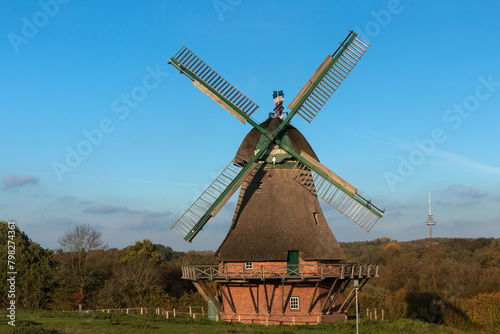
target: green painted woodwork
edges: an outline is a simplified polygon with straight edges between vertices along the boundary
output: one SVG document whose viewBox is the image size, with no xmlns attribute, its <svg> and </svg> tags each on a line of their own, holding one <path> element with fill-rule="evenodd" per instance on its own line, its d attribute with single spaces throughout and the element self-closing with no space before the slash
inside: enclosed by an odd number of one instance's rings
<svg viewBox="0 0 500 334">
<path fill-rule="evenodd" d="M 173 65 L 206 90 L 207 95 L 213 94 L 242 118 L 262 133 L 256 146 L 256 153 L 203 215 L 185 236 L 185 240 L 190 242 L 199 232 L 212 216 L 217 213 L 221 205 L 225 204 L 249 173 L 255 168 L 272 168 L 276 165 L 272 162 L 273 155 L 276 159 L 274 163 L 279 164 L 279 168 L 293 168 L 292 164 L 286 160 L 294 158 L 363 206 L 380 219 L 384 212 L 372 206 L 370 202 L 348 189 L 331 177 L 323 170 L 294 150 L 285 130 L 287 126 L 309 96 L 315 89 L 345 50 L 357 36 L 355 32 L 350 33 L 334 54 L 326 67 L 307 90 L 276 130 L 271 132 L 267 130 L 215 89 L 183 65 L 173 57 L 168 61 Z M 299 253 L 291 251 L 288 255 L 289 269 L 298 266 Z M 287 153 L 271 154 L 271 149 L 276 145 L 283 149 Z M 263 164 L 258 161 L 265 161 Z M 348 184 L 351 188 L 356 189 Z M 218 103 L 223 105 L 215 99 Z"/>
<path fill-rule="evenodd" d="M 287 271 L 288 275 L 299 275 L 298 271 L 299 267 L 299 251 L 290 251 L 288 252 L 287 261 Z"/>
<path fill-rule="evenodd" d="M 364 206 L 380 218 L 383 216 L 383 212 L 374 208 L 365 200 L 356 194 L 350 191 L 333 179 L 327 174 L 315 166 L 309 161 L 293 150 L 293 148 L 278 140 L 275 141 L 285 150 L 293 156 L 298 160 L 325 179 L 347 194 L 356 201 Z"/>
<path fill-rule="evenodd" d="M 223 101 L 237 113 L 242 117 L 248 121 L 254 128 L 256 128 L 263 133 L 267 133 L 268 132 L 249 116 L 237 107 L 230 101 L 225 97 L 215 90 L 201 79 L 194 73 L 192 72 L 180 63 L 173 57 L 169 60 L 173 64 L 179 69 L 187 74 L 191 78 L 196 81 L 203 86 L 213 94 L 215 95 Z"/>
<path fill-rule="evenodd" d="M 259 158 L 261 157 L 269 143 L 264 141 L 261 145 L 256 148 L 256 152 L 250 161 L 247 162 L 245 166 L 231 182 L 225 190 L 221 194 L 205 213 L 200 219 L 192 228 L 187 234 L 184 239 L 189 242 L 195 237 L 212 216 L 212 214 L 220 204 L 227 202 L 234 192 L 241 184 L 246 176 L 254 169 Z"/>
<path fill-rule="evenodd" d="M 208 319 L 213 321 L 217 321 L 218 320 L 220 315 L 219 312 L 219 311 L 213 302 L 209 297 L 208 300 L 208 309 L 207 307 L 208 315 Z M 221 297 L 215 297 L 218 301 L 221 305 L 222 304 L 222 300 Z"/>
<path fill-rule="evenodd" d="M 304 102 L 314 90 L 338 59 L 342 54 L 342 53 L 352 42 L 356 38 L 357 34 L 351 31 L 346 39 L 337 50 L 332 57 L 332 59 L 329 64 L 307 91 L 300 100 L 291 111 L 288 115 L 283 123 L 277 128 L 276 132 L 278 133 L 282 131 L 291 120 L 298 111 Z"/>
<path fill-rule="evenodd" d="M 280 164 L 284 160 L 293 158 L 293 156 L 286 151 L 277 153 L 276 152 L 272 152 L 276 143 L 272 142 L 266 147 L 265 152 L 260 160 L 270 164 Z M 286 145 L 292 147 L 291 141 L 283 130 L 284 135 L 280 134 L 275 137 L 277 138 L 282 136 L 281 141 Z M 263 135 L 261 135 L 257 144 L 257 146 L 262 145 L 265 141 L 269 142 L 269 138 Z M 273 162 L 273 156 L 276 159 Z M 272 134 L 269 131 L 268 134 Z"/>
</svg>

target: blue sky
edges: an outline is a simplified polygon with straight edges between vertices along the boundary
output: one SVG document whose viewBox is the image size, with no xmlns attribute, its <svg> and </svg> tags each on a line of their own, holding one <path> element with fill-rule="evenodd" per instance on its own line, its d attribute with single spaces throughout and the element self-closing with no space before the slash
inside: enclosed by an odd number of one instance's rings
<svg viewBox="0 0 500 334">
<path fill-rule="evenodd" d="M 263 122 L 273 107 L 272 90 L 284 90 L 287 106 L 327 55 L 332 54 L 351 28 L 370 43 L 371 47 L 311 124 L 297 117 L 291 121 L 307 138 L 323 164 L 359 189 L 361 193 L 387 212 L 369 234 L 326 205 L 322 208 L 338 241 L 371 240 L 382 236 L 405 241 L 427 237 L 427 193 L 431 190 L 435 220 L 434 237 L 500 237 L 500 109 L 500 3 L 496 1 L 280 1 L 80 1 L 56 0 L 22 1 L 7 0 L 0 3 L 0 95 L 0 124 L 3 137 L 0 146 L 0 219 L 13 221 L 42 247 L 57 248 L 57 239 L 70 227 L 87 222 L 99 229 L 110 247 L 121 248 L 145 238 L 181 250 L 216 249 L 227 232 L 236 202 L 233 198 L 190 245 L 169 228 L 230 161 L 250 127 L 241 123 L 194 87 L 167 62 L 184 44 L 261 107 L 253 116 Z"/>
</svg>

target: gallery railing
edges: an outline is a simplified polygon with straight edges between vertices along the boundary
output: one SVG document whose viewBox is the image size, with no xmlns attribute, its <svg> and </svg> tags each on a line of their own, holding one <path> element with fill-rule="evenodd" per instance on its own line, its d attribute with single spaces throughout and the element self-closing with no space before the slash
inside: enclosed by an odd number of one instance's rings
<svg viewBox="0 0 500 334">
<path fill-rule="evenodd" d="M 193 280 L 224 280 L 271 279 L 280 279 L 284 280 L 291 279 L 299 279 L 303 280 L 312 279 L 338 278 L 343 279 L 347 278 L 356 279 L 371 277 L 378 277 L 378 265 L 370 264 L 305 264 L 289 266 L 285 264 L 269 265 L 254 265 L 251 269 L 244 263 L 240 264 L 216 265 L 190 265 L 182 266 L 182 278 Z"/>
</svg>

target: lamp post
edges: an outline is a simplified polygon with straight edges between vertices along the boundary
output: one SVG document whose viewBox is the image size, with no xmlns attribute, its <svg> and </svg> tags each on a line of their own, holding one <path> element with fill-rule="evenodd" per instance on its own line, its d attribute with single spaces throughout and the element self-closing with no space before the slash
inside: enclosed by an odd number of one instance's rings
<svg viewBox="0 0 500 334">
<path fill-rule="evenodd" d="M 359 280 L 354 280 L 354 287 L 356 294 L 356 329 L 356 333 L 359 334 L 359 323 L 358 298 Z"/>
</svg>

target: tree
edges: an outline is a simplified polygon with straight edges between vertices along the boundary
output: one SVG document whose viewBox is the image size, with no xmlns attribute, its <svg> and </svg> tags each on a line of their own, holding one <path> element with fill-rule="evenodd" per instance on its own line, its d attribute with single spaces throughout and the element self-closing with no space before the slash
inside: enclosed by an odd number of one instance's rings
<svg viewBox="0 0 500 334">
<path fill-rule="evenodd" d="M 127 247 L 127 253 L 120 261 L 124 266 L 121 273 L 130 284 L 134 293 L 135 301 L 137 304 L 142 306 L 144 295 L 152 288 L 158 285 L 160 276 L 160 266 L 162 259 L 161 255 L 158 251 L 157 246 L 152 243 L 149 239 L 144 239 L 142 242 L 136 241 L 135 245 Z"/>
<path fill-rule="evenodd" d="M 101 233 L 88 224 L 79 225 L 69 229 L 58 241 L 64 253 L 61 253 L 61 266 L 63 277 L 66 277 L 70 286 L 75 286 L 74 297 L 77 302 L 80 312 L 83 307 L 83 301 L 88 288 L 96 274 L 102 269 L 102 265 L 104 261 L 104 251 L 107 247 L 101 237 Z"/>
<path fill-rule="evenodd" d="M 53 252 L 42 248 L 39 244 L 34 242 L 22 231 L 14 224 L 0 221 L 0 267 L 4 269 L 0 273 L 0 279 L 2 283 L 0 286 L 0 304 L 3 308 L 11 300 L 7 300 L 9 287 L 7 283 L 8 271 L 16 272 L 15 278 L 16 278 L 15 290 L 16 304 L 25 309 L 38 310 L 44 307 L 49 300 L 48 293 L 52 287 L 51 276 L 51 271 L 54 266 L 53 256 Z M 8 255 L 10 255 L 12 260 L 10 264 L 14 266 L 12 270 L 4 270 L 8 268 Z"/>
</svg>

